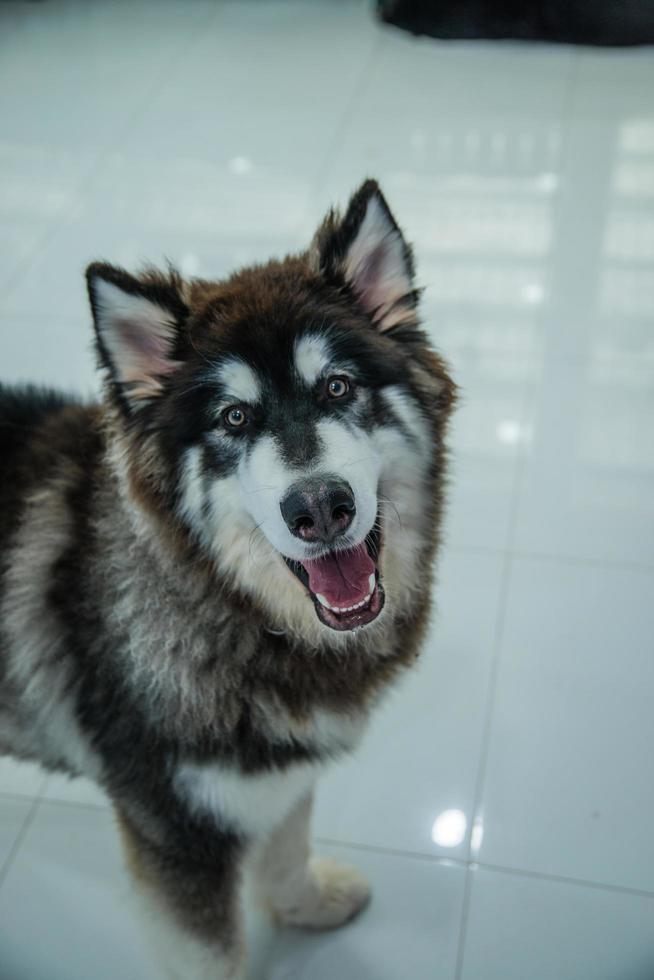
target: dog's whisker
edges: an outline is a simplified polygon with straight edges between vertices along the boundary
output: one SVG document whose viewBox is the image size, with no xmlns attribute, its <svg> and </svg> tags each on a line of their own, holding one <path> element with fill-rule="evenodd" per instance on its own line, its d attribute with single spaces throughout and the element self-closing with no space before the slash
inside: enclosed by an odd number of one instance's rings
<svg viewBox="0 0 654 980">
<path fill-rule="evenodd" d="M 248 496 L 266 491 L 273 491 L 282 489 L 277 485 L 272 485 L 270 486 L 266 486 L 258 487 L 252 490 L 244 491 L 244 495 Z"/>
<path fill-rule="evenodd" d="M 355 465 L 360 465 L 366 462 L 373 460 L 377 460 L 378 456 L 374 455 L 370 455 L 365 457 L 353 457 L 341 464 L 342 468 L 351 467 Z"/>
<path fill-rule="evenodd" d="M 248 552 L 250 557 L 252 556 L 253 538 L 263 525 L 266 521 L 261 521 L 252 529 L 249 535 L 248 540 Z"/>
<path fill-rule="evenodd" d="M 402 521 L 400 513 L 394 501 L 390 498 L 386 496 L 380 495 L 378 497 L 379 502 L 387 504 L 391 507 L 397 520 L 399 527 L 402 528 Z"/>
</svg>

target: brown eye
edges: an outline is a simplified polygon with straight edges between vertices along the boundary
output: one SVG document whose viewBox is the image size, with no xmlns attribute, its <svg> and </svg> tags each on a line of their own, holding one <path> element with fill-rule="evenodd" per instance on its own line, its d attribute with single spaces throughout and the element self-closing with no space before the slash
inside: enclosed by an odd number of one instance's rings
<svg viewBox="0 0 654 980">
<path fill-rule="evenodd" d="M 223 420 L 226 426 L 233 429 L 241 428 L 247 423 L 247 417 L 245 413 L 241 408 L 235 407 L 227 408 L 223 413 Z"/>
<path fill-rule="evenodd" d="M 341 398 L 349 392 L 350 386 L 348 379 L 341 377 L 332 377 L 328 379 L 326 390 L 329 397 L 336 399 Z"/>
</svg>

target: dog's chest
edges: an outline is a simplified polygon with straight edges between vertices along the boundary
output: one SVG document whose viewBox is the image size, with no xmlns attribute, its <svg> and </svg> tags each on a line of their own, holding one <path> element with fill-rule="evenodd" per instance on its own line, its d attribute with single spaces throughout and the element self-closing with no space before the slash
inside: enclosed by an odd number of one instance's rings
<svg viewBox="0 0 654 980">
<path fill-rule="evenodd" d="M 253 837 L 265 835 L 281 823 L 299 801 L 309 793 L 322 767 L 320 764 L 305 762 L 284 768 L 252 773 L 246 773 L 219 763 L 186 763 L 179 766 L 174 779 L 175 790 L 191 812 L 199 816 L 213 818 L 219 828 Z"/>
<path fill-rule="evenodd" d="M 212 817 L 219 827 L 257 837 L 265 834 L 278 825 L 311 790 L 317 778 L 326 768 L 330 760 L 354 748 L 360 739 L 365 722 L 363 715 L 353 716 L 318 709 L 304 722 L 293 721 L 278 710 L 273 717 L 268 715 L 267 735 L 278 747 L 300 742 L 317 754 L 314 758 L 252 773 L 218 762 L 180 763 L 175 774 L 174 785 L 178 796 L 193 814 Z"/>
</svg>

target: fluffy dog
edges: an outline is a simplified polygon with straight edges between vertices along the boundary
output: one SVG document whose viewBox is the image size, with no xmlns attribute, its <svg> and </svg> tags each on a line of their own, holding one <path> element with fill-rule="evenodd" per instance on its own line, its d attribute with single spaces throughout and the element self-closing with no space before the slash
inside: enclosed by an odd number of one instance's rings
<svg viewBox="0 0 654 980">
<path fill-rule="evenodd" d="M 242 977 L 244 958 L 238 887 L 246 864 L 280 923 L 331 928 L 351 918 L 368 901 L 368 886 L 354 870 L 308 856 L 312 785 L 327 763 L 354 748 L 383 689 L 415 659 L 426 622 L 443 495 L 446 427 L 455 387 L 419 325 L 412 255 L 375 181 L 365 182 L 342 215 L 330 211 L 306 253 L 237 272 L 225 281 L 183 280 L 175 271 L 132 274 L 98 262 L 86 272 L 105 399 L 90 406 L 48 391 L 0 389 L 0 744 L 3 750 L 53 769 L 94 778 L 115 806 L 130 868 L 148 909 L 167 975 L 194 980 Z"/>
</svg>

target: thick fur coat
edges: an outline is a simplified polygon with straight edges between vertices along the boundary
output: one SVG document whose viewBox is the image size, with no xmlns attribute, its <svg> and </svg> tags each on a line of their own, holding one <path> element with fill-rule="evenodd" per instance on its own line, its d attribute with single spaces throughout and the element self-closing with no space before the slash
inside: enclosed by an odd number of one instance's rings
<svg viewBox="0 0 654 980">
<path fill-rule="evenodd" d="M 243 868 L 254 868 L 259 890 L 281 922 L 324 927 L 339 925 L 367 902 L 367 887 L 355 871 L 308 858 L 311 787 L 323 766 L 356 746 L 371 709 L 392 680 L 415 659 L 426 621 L 443 498 L 446 427 L 455 387 L 419 325 L 411 253 L 376 184 L 370 180 L 354 195 L 344 216 L 329 214 L 306 254 L 238 272 L 224 282 L 184 281 L 173 271 L 132 276 L 107 264 L 92 264 L 87 275 L 105 397 L 101 404 L 83 404 L 51 392 L 0 388 L 0 749 L 55 769 L 91 777 L 105 789 L 115 806 L 130 866 L 144 901 L 166 975 L 197 980 L 240 977 L 244 968 L 238 893 Z"/>
</svg>

